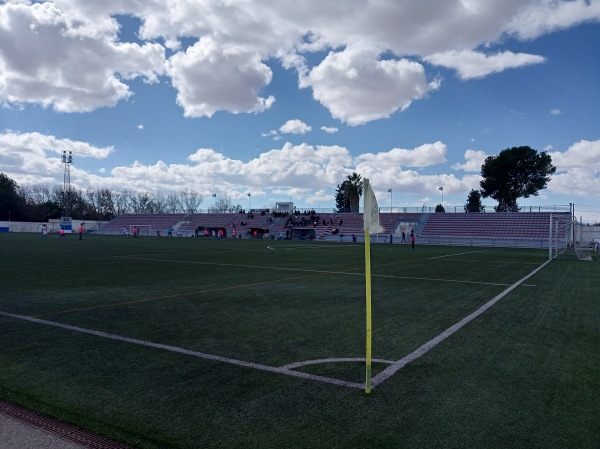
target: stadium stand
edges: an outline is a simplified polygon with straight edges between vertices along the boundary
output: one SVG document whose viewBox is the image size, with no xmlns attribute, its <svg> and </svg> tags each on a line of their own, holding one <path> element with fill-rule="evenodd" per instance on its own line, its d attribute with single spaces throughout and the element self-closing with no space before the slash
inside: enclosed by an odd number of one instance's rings
<svg viewBox="0 0 600 449">
<path fill-rule="evenodd" d="M 429 214 L 417 234 L 421 243 L 485 245 L 520 246 L 547 246 L 549 237 L 550 212 L 521 212 L 517 213 L 437 213 Z M 554 213 L 555 216 L 563 215 L 569 219 L 570 213 Z"/>
<path fill-rule="evenodd" d="M 151 229 L 150 235 L 156 235 L 156 231 L 160 230 L 162 236 L 170 225 L 176 233 L 191 237 L 196 229 L 223 229 L 225 237 L 231 237 L 234 225 L 239 237 L 251 237 L 258 230 L 257 238 L 277 238 L 289 231 L 292 238 L 308 238 L 318 240 L 334 240 L 339 241 L 342 233 L 345 241 L 350 241 L 353 234 L 360 240 L 364 237 L 362 213 L 298 213 L 291 215 L 274 214 L 254 211 L 253 213 L 203 213 L 181 214 L 125 214 L 116 218 L 103 227 L 99 232 L 110 234 L 120 234 L 123 227 L 128 228 L 133 225 L 148 225 Z M 383 231 L 380 235 L 386 238 L 392 233 L 395 237 L 394 242 L 399 242 L 401 233 L 415 229 L 418 244 L 436 244 L 518 246 L 543 247 L 548 244 L 550 216 L 551 212 L 520 212 L 511 213 L 380 213 L 380 221 Z M 567 219 L 571 216 L 568 212 L 552 214 Z"/>
<path fill-rule="evenodd" d="M 187 214 L 180 213 L 172 214 L 157 214 L 124 214 L 117 217 L 101 228 L 100 232 L 108 234 L 120 234 L 124 226 L 128 229 L 133 226 L 149 226 L 150 233 L 155 236 L 157 231 L 159 231 L 163 234 L 165 234 L 168 227 L 178 228 L 179 223 Z"/>
</svg>

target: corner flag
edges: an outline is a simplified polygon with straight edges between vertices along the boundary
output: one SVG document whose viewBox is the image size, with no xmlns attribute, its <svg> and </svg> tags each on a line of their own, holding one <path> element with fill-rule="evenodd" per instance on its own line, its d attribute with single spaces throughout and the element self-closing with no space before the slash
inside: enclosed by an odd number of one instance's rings
<svg viewBox="0 0 600 449">
<path fill-rule="evenodd" d="M 371 317 L 371 275 L 370 252 L 370 233 L 381 233 L 383 230 L 379 224 L 379 210 L 375 195 L 371 187 L 368 179 L 364 178 L 363 184 L 364 190 L 364 200 L 363 227 L 365 235 L 365 271 L 366 293 L 366 372 L 365 391 L 368 395 L 371 390 L 371 373 L 372 353 L 371 348 L 372 344 Z"/>
<path fill-rule="evenodd" d="M 375 195 L 370 185 L 369 181 L 366 177 L 363 184 L 364 188 L 364 212 L 363 219 L 365 232 L 371 234 L 384 232 L 379 223 L 379 209 Z"/>
</svg>

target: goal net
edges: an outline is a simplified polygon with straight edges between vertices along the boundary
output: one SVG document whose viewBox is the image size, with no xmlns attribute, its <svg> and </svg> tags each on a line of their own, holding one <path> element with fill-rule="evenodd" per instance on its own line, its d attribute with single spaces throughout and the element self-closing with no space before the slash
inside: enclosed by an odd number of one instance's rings
<svg viewBox="0 0 600 449">
<path fill-rule="evenodd" d="M 138 235 L 142 235 L 147 236 L 151 235 L 151 225 L 130 225 L 130 235 L 133 235 L 133 229 L 136 228 L 138 232 Z"/>
<path fill-rule="evenodd" d="M 585 226 L 575 220 L 561 216 L 551 216 L 549 246 L 549 257 L 553 258 L 570 259 L 592 261 L 592 257 L 593 247 L 591 243 L 591 237 L 588 237 Z"/>
</svg>

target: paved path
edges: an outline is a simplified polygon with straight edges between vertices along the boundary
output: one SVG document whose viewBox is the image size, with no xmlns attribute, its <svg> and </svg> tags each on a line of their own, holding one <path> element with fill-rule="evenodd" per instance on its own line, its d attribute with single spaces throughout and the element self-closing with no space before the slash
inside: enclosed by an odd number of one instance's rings
<svg viewBox="0 0 600 449">
<path fill-rule="evenodd" d="M 80 449 L 84 448 L 93 449 L 132 449 L 134 448 L 107 439 L 76 427 L 34 412 L 6 401 L 0 399 L 0 449 Z"/>
<path fill-rule="evenodd" d="M 41 430 L 14 418 L 4 413 L 0 413 L 0 449 L 79 449 L 87 447 L 68 441 L 59 436 Z"/>
</svg>

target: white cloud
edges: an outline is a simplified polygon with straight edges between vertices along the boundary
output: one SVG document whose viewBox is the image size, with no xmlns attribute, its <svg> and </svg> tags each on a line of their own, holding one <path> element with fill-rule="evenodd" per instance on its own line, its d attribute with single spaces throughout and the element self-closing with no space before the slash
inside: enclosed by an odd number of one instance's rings
<svg viewBox="0 0 600 449">
<path fill-rule="evenodd" d="M 79 22 L 71 15 L 57 8 L 51 3 L 30 4 L 9 2 L 0 6 L 0 100 L 12 103 L 38 103 L 63 112 L 87 112 L 102 107 L 111 107 L 132 94 L 129 88 L 123 81 L 141 77 L 149 82 L 156 82 L 158 76 L 163 73 L 164 48 L 155 42 L 142 45 L 116 42 L 117 23 L 109 17 L 100 18 L 92 24 Z"/>
<path fill-rule="evenodd" d="M 234 113 L 249 112 L 261 112 L 271 107 L 274 101 L 274 97 L 263 98 L 257 95 L 260 90 L 271 82 L 272 72 L 260 59 L 256 53 L 242 46 L 222 46 L 212 38 L 204 37 L 187 49 L 185 53 L 178 53 L 171 57 L 167 64 L 167 72 L 172 79 L 173 85 L 178 91 L 177 102 L 183 108 L 185 117 L 210 117 L 219 110 L 229 111 Z"/>
<path fill-rule="evenodd" d="M 22 133 L 6 132 L 0 135 L 0 155 L 4 156 L 12 151 L 16 154 L 23 153 L 23 158 L 28 154 L 45 154 L 49 152 L 57 157 L 61 156 L 63 150 L 72 151 L 76 159 L 78 157 L 100 159 L 105 159 L 114 151 L 113 147 L 98 148 L 84 142 L 76 141 L 69 139 L 59 139 L 54 136 L 44 135 L 38 132 L 28 133 Z"/>
<path fill-rule="evenodd" d="M 437 82 L 428 83 L 422 65 L 405 59 L 399 60 L 379 60 L 376 53 L 356 48 L 348 48 L 339 52 L 332 52 L 317 66 L 301 79 L 300 87 L 312 87 L 313 97 L 329 109 L 333 117 L 341 120 L 352 126 L 361 125 L 373 120 L 388 117 L 397 110 L 405 110 L 414 100 L 422 98 L 430 91 L 440 86 Z"/>
<path fill-rule="evenodd" d="M 426 57 L 423 59 L 432 64 L 451 68 L 457 71 L 461 79 L 465 80 L 484 77 L 490 74 L 501 72 L 507 69 L 542 63 L 545 61 L 545 57 L 521 53 L 516 54 L 509 51 L 502 52 L 492 55 L 486 55 L 480 52 L 467 50 L 458 51 L 453 50 L 447 52 L 434 54 Z"/>
<path fill-rule="evenodd" d="M 176 164 L 161 160 L 154 164 L 143 164 L 137 161 L 129 165 L 99 170 L 94 174 L 78 167 L 79 158 L 90 157 L 108 160 L 113 151 L 112 147 L 98 148 L 86 143 L 34 133 L 21 134 L 6 132 L 0 135 L 0 164 L 2 171 L 21 185 L 34 184 L 61 185 L 64 168 L 59 156 L 64 148 L 74 150 L 75 161 L 71 169 L 71 181 L 75 188 L 109 188 L 117 190 L 130 189 L 166 193 L 183 189 L 193 184 L 197 190 L 208 195 L 213 192 L 216 184 L 236 198 L 249 190 L 265 196 L 284 191 L 294 192 L 295 200 L 308 204 L 317 204 L 327 198 L 331 201 L 332 190 L 348 175 L 355 171 L 370 179 L 378 195 L 385 195 L 388 188 L 393 188 L 394 194 L 432 195 L 441 184 L 448 193 L 465 193 L 479 186 L 480 175 L 468 174 L 460 178 L 450 174 L 426 174 L 405 167 L 425 168 L 446 163 L 447 147 L 441 142 L 421 145 L 413 149 L 396 148 L 377 153 L 367 153 L 352 157 L 348 149 L 338 146 L 294 145 L 287 143 L 247 161 L 231 158 L 210 148 L 201 148 L 188 156 L 189 164 Z M 549 184 L 548 191 L 569 195 L 598 195 L 600 188 L 600 141 L 579 141 L 563 153 L 557 152 L 551 154 L 558 171 Z M 483 151 L 467 150 L 465 154 L 466 163 L 452 166 L 456 170 L 478 172 L 485 155 Z"/>
<path fill-rule="evenodd" d="M 296 119 L 292 119 L 294 120 L 289 120 L 283 125 L 279 128 L 279 132 L 283 134 L 305 134 L 313 130 L 309 125 L 308 125 L 300 120 Z"/>
<path fill-rule="evenodd" d="M 137 129 L 141 130 L 145 129 L 144 128 L 143 124 L 139 124 L 138 126 L 137 124 Z"/>
<path fill-rule="evenodd" d="M 594 141 L 590 141 L 582 140 L 574 144 L 564 152 L 555 152 L 549 153 L 552 158 L 553 164 L 557 167 L 557 171 L 548 185 L 548 189 L 553 192 L 567 195 L 571 197 L 580 195 L 583 196 L 600 196 L 600 140 Z"/>
<path fill-rule="evenodd" d="M 280 0 L 274 3 L 263 0 L 229 2 L 157 1 L 83 2 L 79 0 L 58 0 L 42 3 L 8 0 L 0 6 L 0 104 L 37 103 L 64 112 L 84 112 L 115 105 L 133 95 L 128 82 L 136 77 L 152 83 L 166 73 L 177 92 L 177 101 L 186 117 L 210 117 L 217 111 L 236 113 L 260 113 L 272 107 L 275 97 L 260 94 L 271 82 L 272 71 L 264 62 L 277 60 L 287 68 L 297 67 L 300 86 L 311 88 L 315 99 L 328 109 L 333 117 L 354 126 L 387 117 L 410 106 L 413 101 L 424 98 L 429 91 L 439 88 L 439 81 L 429 81 L 424 68 L 416 60 L 422 56 L 432 63 L 456 69 L 463 79 L 478 78 L 510 68 L 543 62 L 542 56 L 503 52 L 490 56 L 472 50 L 501 41 L 508 33 L 521 39 L 529 39 L 551 31 L 600 18 L 598 1 L 503 0 L 497 1 L 450 0 L 436 3 L 435 9 L 427 2 L 386 2 L 363 0 L 337 2 Z M 137 33 L 143 45 L 119 42 L 118 14 L 139 18 L 142 24 Z M 330 50 L 330 54 L 311 68 L 307 66 L 305 55 Z M 197 39 L 196 43 L 186 48 L 181 44 L 183 39 Z M 165 63 L 165 46 L 174 53 Z"/>
<path fill-rule="evenodd" d="M 39 133 L 20 133 L 6 132 L 0 135 L 0 167 L 7 176 L 13 176 L 21 182 L 27 184 L 47 183 L 52 185 L 63 182 L 64 166 L 61 160 L 62 150 L 73 151 L 75 164 L 81 158 L 106 159 L 113 151 L 113 147 L 98 148 L 83 142 L 74 141 L 69 139 L 59 139 L 53 136 L 43 135 Z M 71 179 L 87 180 L 94 176 L 74 167 L 71 171 Z"/>
<path fill-rule="evenodd" d="M 558 108 L 553 108 L 555 109 L 551 109 L 550 112 L 551 115 L 559 115 L 561 114 L 561 110 Z"/>
<path fill-rule="evenodd" d="M 506 27 L 507 32 L 515 35 L 521 39 L 533 39 L 545 34 L 558 30 L 567 28 L 585 22 L 600 22 L 600 2 L 593 0 L 576 0 L 572 1 L 540 1 L 530 2 L 523 10 L 518 13 L 510 23 Z"/>
<path fill-rule="evenodd" d="M 481 172 L 481 168 L 486 159 L 488 155 L 484 151 L 468 149 L 465 153 L 464 157 L 466 161 L 464 164 L 454 164 L 451 168 L 455 170 L 463 170 L 469 172 Z"/>
<path fill-rule="evenodd" d="M 597 170 L 582 168 L 575 168 L 563 173 L 555 174 L 548 185 L 548 190 L 554 193 L 566 195 L 570 198 L 575 198 L 579 196 L 586 197 L 598 196 L 598 192 L 600 192 L 600 177 Z"/>
<path fill-rule="evenodd" d="M 321 130 L 329 134 L 333 134 L 338 132 L 340 130 L 336 127 L 331 127 L 323 126 L 322 125 Z"/>
<path fill-rule="evenodd" d="M 275 136 L 273 137 L 278 137 L 278 133 L 277 130 L 269 130 L 271 131 L 261 133 L 261 136 L 264 137 L 270 137 Z"/>
<path fill-rule="evenodd" d="M 556 166 L 558 171 L 567 170 L 575 168 L 596 168 L 596 171 L 600 171 L 600 140 L 594 141 L 590 141 L 582 140 L 569 147 L 566 152 L 555 152 L 549 153 L 552 158 L 552 162 Z"/>
<path fill-rule="evenodd" d="M 403 170 L 402 165 L 422 167 L 445 162 L 446 146 L 440 142 L 420 146 L 414 149 L 395 149 L 375 154 L 365 154 L 353 158 L 347 148 L 336 146 L 313 146 L 305 144 L 297 145 L 286 143 L 280 148 L 267 151 L 248 161 L 234 159 L 209 148 L 200 148 L 188 156 L 189 164 L 174 164 L 162 161 L 152 164 L 143 164 L 138 161 L 126 166 L 113 167 L 107 176 L 94 175 L 78 167 L 79 158 L 90 157 L 107 159 L 113 151 L 113 147 L 97 148 L 86 143 L 46 136 L 37 133 L 17 134 L 8 132 L 0 135 L 0 165 L 5 173 L 21 184 L 61 184 L 64 167 L 60 160 L 61 149 L 73 149 L 75 158 L 71 171 L 71 181 L 76 188 L 103 188 L 144 190 L 156 192 L 168 192 L 177 190 L 193 184 L 200 190 L 210 194 L 218 184 L 224 190 L 240 193 L 249 189 L 264 190 L 266 178 L 270 190 L 301 189 L 305 192 L 307 202 L 315 192 L 326 188 L 333 189 L 348 175 L 358 170 L 386 189 L 391 185 L 426 191 L 429 185 L 439 183 L 438 176 L 423 176 L 416 172 Z M 458 186 L 462 182 L 450 176 Z M 105 175 L 105 170 L 97 172 Z"/>
<path fill-rule="evenodd" d="M 369 153 L 363 154 L 357 157 L 357 161 L 365 162 L 374 168 L 377 167 L 399 167 L 403 166 L 416 167 L 426 167 L 446 162 L 447 147 L 442 142 L 438 141 L 432 144 L 425 144 L 413 149 L 405 149 L 395 148 L 388 151 L 375 154 Z"/>
</svg>

